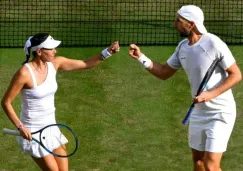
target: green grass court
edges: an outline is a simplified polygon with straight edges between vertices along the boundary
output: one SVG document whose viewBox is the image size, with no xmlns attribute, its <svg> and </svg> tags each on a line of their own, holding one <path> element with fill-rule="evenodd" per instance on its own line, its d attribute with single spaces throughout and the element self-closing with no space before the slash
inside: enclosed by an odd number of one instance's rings
<svg viewBox="0 0 243 171">
<path fill-rule="evenodd" d="M 79 148 L 76 154 L 70 158 L 70 171 L 190 171 L 192 166 L 190 149 L 187 144 L 187 127 L 181 124 L 181 122 L 186 113 L 191 101 L 190 90 L 186 76 L 183 70 L 179 70 L 174 77 L 166 81 L 160 80 L 150 74 L 140 66 L 141 65 L 128 56 L 128 47 L 121 47 L 120 53 L 108 59 L 96 68 L 90 70 L 70 72 L 59 72 L 57 76 L 59 87 L 56 97 L 56 114 L 57 122 L 69 125 L 79 137 Z M 225 171 L 242 171 L 243 145 L 242 141 L 243 129 L 243 108 L 242 103 L 243 85 L 242 81 L 238 86 L 233 89 L 237 106 L 238 115 L 231 139 L 228 146 L 228 150 L 225 154 L 222 161 L 222 169 Z M 1 153 L 0 160 L 0 171 L 34 171 L 38 169 L 29 156 L 21 152 L 17 144 L 15 137 L 0 134 L 0 149 Z M 21 65 L 25 58 L 22 48 L 16 49 L 11 48 L 9 49 L 0 49 L 0 96 L 2 96 L 8 85 L 12 76 Z M 57 48 L 58 55 L 79 59 L 84 59 L 100 52 L 103 48 L 86 47 L 88 48 Z M 169 56 L 173 53 L 175 46 L 152 46 L 140 48 L 147 56 L 156 61 L 161 62 L 165 62 Z M 243 51 L 241 46 L 230 46 L 231 49 L 241 69 L 243 68 Z M 14 128 L 12 124 L 1 109 L 1 117 L 0 122 L 1 128 L 5 127 Z M 19 97 L 13 102 L 17 113 L 20 111 L 20 102 Z"/>
<path fill-rule="evenodd" d="M 0 97 L 2 97 L 13 75 L 25 59 L 23 48 L 12 48 L 23 46 L 28 36 L 41 32 L 48 32 L 56 39 L 63 41 L 62 46 L 57 49 L 59 55 L 77 59 L 85 59 L 98 53 L 114 40 L 118 40 L 123 45 L 120 52 L 103 63 L 96 68 L 90 70 L 70 72 L 59 72 L 57 76 L 59 87 L 56 96 L 56 114 L 57 122 L 69 125 L 79 137 L 79 148 L 76 154 L 70 158 L 70 171 L 192 171 L 191 152 L 187 144 L 187 128 L 181 122 L 191 103 L 191 99 L 189 83 L 183 70 L 179 70 L 174 77 L 166 81 L 162 81 L 148 73 L 141 65 L 128 56 L 128 44 L 135 43 L 153 45 L 175 44 L 180 39 L 176 31 L 172 29 L 172 23 L 175 18 L 175 12 L 183 4 L 193 4 L 198 5 L 205 11 L 205 25 L 209 31 L 218 35 L 225 41 L 233 43 L 242 43 L 242 8 L 243 2 L 232 0 L 217 1 L 207 0 L 162 0 L 158 1 L 146 0 L 100 0 L 98 4 L 95 0 L 42 0 L 22 1 L 0 0 L 0 23 L 0 47 L 12 47 L 8 48 L 0 48 Z M 243 145 L 242 141 L 243 129 L 243 107 L 242 103 L 243 91 L 243 84 L 242 82 L 233 89 L 237 106 L 238 115 L 235 126 L 226 152 L 222 161 L 222 171 L 242 171 Z M 0 134 L 0 171 L 35 171 L 39 169 L 29 156 L 21 152 L 14 137 Z M 164 63 L 174 51 L 175 46 L 142 46 L 142 51 L 153 60 Z M 233 53 L 243 73 L 243 46 L 229 46 Z M 0 108 L 0 123 L 1 127 L 15 128 Z M 15 112 L 20 113 L 20 101 L 19 96 L 14 102 Z M 69 47 L 82 46 L 82 48 L 63 48 Z"/>
</svg>

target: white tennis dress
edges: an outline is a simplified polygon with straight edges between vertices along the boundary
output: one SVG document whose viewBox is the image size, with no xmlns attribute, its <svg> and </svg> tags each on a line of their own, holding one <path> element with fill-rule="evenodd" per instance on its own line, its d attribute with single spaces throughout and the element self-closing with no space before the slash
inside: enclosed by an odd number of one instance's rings
<svg viewBox="0 0 243 171">
<path fill-rule="evenodd" d="M 174 54 L 169 58 L 167 62 L 172 68 L 177 69 L 183 67 L 188 77 L 190 84 L 192 97 L 194 98 L 197 92 L 197 90 L 203 78 L 214 59 L 223 56 L 223 59 L 216 68 L 211 77 L 204 91 L 213 89 L 221 84 L 227 77 L 227 73 L 225 70 L 234 64 L 235 60 L 232 54 L 226 44 L 216 36 L 209 33 L 205 33 L 196 44 L 190 45 L 188 39 L 185 39 L 179 43 Z M 189 133 L 189 144 L 191 148 L 201 151 L 218 152 L 225 152 L 229 138 L 232 131 L 236 116 L 236 107 L 233 95 L 231 89 L 229 90 L 216 97 L 208 102 L 196 104 L 194 109 L 190 118 Z"/>
<path fill-rule="evenodd" d="M 35 132 L 49 124 L 56 124 L 55 115 L 54 95 L 57 90 L 56 74 L 56 70 L 51 62 L 47 62 L 48 73 L 46 78 L 42 84 L 38 85 L 34 74 L 31 68 L 27 62 L 25 65 L 28 68 L 33 81 L 34 87 L 30 89 L 24 89 L 21 91 L 22 103 L 21 111 L 20 115 L 20 119 L 24 126 L 30 129 L 31 132 Z M 50 154 L 44 150 L 39 144 L 34 141 L 29 141 L 18 136 L 17 140 L 22 150 L 27 153 L 35 157 L 42 157 Z M 55 149 L 61 145 L 67 143 L 67 139 L 63 139 L 61 143 L 62 144 L 58 143 L 53 146 L 51 150 Z M 39 134 L 34 134 L 33 137 L 39 140 Z"/>
</svg>

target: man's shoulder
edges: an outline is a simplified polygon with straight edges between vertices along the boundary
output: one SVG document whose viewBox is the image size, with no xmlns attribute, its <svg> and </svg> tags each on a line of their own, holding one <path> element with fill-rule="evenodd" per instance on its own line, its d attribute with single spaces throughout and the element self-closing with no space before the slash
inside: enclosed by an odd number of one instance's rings
<svg viewBox="0 0 243 171">
<path fill-rule="evenodd" d="M 218 36 L 212 33 L 206 33 L 205 35 L 204 33 L 205 40 L 209 41 L 210 42 L 214 42 L 218 43 L 219 42 L 223 42 Z"/>
<path fill-rule="evenodd" d="M 179 46 L 185 42 L 189 42 L 187 38 L 186 38 L 182 40 L 178 43 L 178 47 Z"/>
<path fill-rule="evenodd" d="M 201 41 L 201 46 L 203 46 L 203 47 L 212 49 L 213 47 L 217 49 L 221 47 L 224 47 L 225 45 L 225 44 L 219 37 L 214 34 L 210 33 L 208 33 L 203 36 L 203 41 Z"/>
<path fill-rule="evenodd" d="M 187 38 L 182 40 L 178 43 L 177 48 L 178 49 L 180 49 L 183 44 L 185 44 L 189 43 L 189 40 Z"/>
</svg>

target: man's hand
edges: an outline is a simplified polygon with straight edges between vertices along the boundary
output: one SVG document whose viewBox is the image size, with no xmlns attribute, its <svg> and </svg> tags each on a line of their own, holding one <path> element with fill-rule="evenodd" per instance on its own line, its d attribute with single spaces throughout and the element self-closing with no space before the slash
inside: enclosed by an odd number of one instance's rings
<svg viewBox="0 0 243 171">
<path fill-rule="evenodd" d="M 139 47 L 134 44 L 131 44 L 129 50 L 129 55 L 133 58 L 137 60 L 141 55 L 142 57 L 142 54 L 139 48 Z"/>
<path fill-rule="evenodd" d="M 207 102 L 216 97 L 213 93 L 214 92 L 204 91 L 201 93 L 200 94 L 200 95 L 194 98 L 193 101 L 195 103 L 202 103 Z"/>
</svg>

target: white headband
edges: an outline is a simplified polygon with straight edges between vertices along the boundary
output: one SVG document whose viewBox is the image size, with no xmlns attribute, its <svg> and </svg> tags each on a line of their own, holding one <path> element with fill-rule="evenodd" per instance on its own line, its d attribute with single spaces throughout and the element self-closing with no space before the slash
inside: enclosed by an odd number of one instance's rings
<svg viewBox="0 0 243 171">
<path fill-rule="evenodd" d="M 60 45 L 61 41 L 55 40 L 49 35 L 46 40 L 39 45 L 35 46 L 32 47 L 32 50 L 35 51 L 38 49 L 45 48 L 49 49 L 53 49 Z"/>
<path fill-rule="evenodd" d="M 31 51 L 36 51 L 38 49 L 44 48 L 49 49 L 53 49 L 60 45 L 61 41 L 55 40 L 49 35 L 46 40 L 39 45 L 31 47 L 31 41 L 29 40 L 33 37 L 32 36 L 28 38 L 28 39 L 25 44 L 24 51 L 26 55 L 30 55 L 30 48 L 33 50 Z"/>
<path fill-rule="evenodd" d="M 182 17 L 188 20 L 189 21 L 190 21 L 194 22 L 198 30 L 201 34 L 203 34 L 207 33 L 207 31 L 203 23 L 204 23 L 204 15 L 202 10 L 198 7 L 194 5 L 187 5 L 183 6 L 179 9 L 177 13 Z"/>
</svg>

